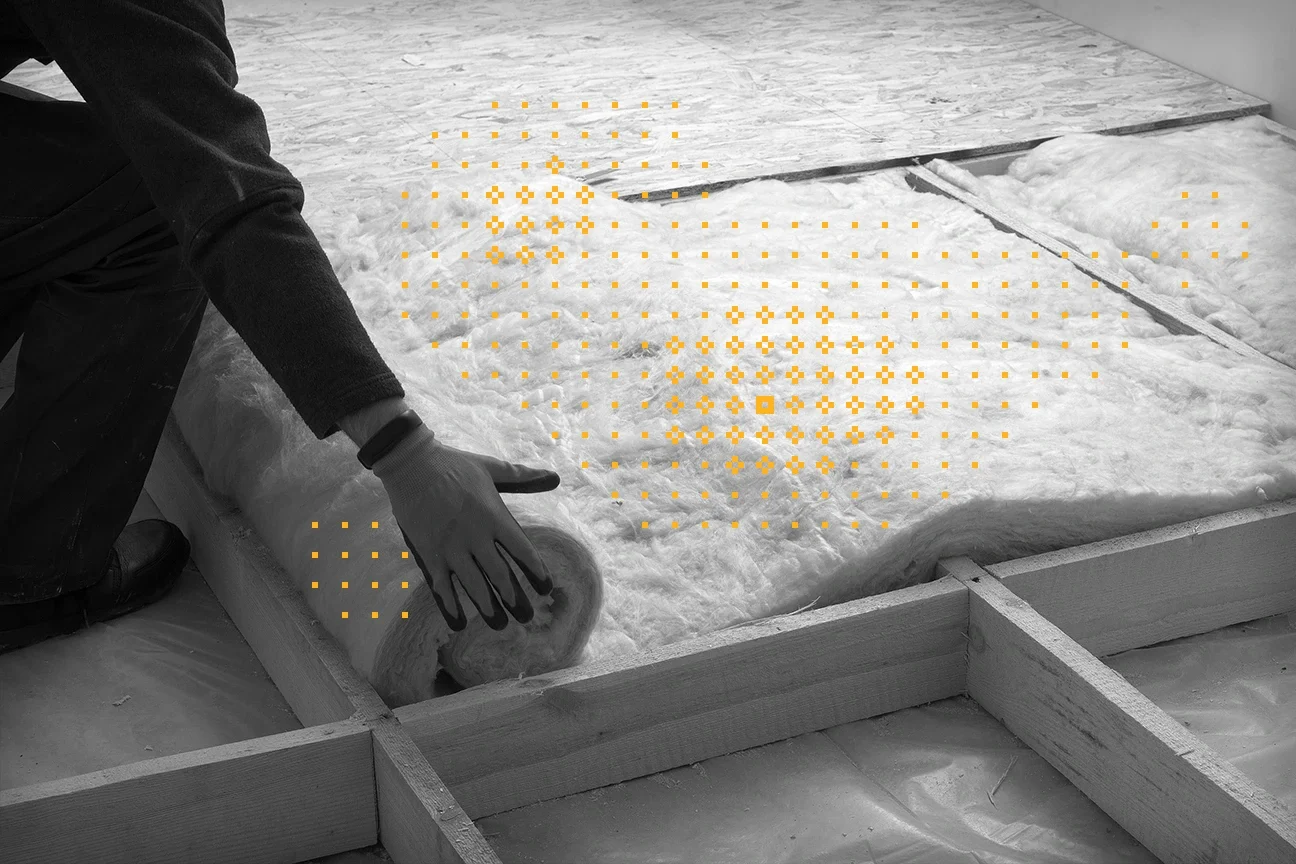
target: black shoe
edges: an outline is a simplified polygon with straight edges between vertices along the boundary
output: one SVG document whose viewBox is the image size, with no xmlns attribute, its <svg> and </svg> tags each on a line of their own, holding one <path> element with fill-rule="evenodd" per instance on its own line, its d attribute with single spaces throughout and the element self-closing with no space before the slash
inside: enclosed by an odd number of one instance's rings
<svg viewBox="0 0 1296 864">
<path fill-rule="evenodd" d="M 0 654 L 24 647 L 135 611 L 160 599 L 171 589 L 189 560 L 191 545 L 175 525 L 160 519 L 151 519 L 128 525 L 114 545 L 104 577 L 89 587 L 47 600 L 13 605 L 0 605 Z"/>
</svg>

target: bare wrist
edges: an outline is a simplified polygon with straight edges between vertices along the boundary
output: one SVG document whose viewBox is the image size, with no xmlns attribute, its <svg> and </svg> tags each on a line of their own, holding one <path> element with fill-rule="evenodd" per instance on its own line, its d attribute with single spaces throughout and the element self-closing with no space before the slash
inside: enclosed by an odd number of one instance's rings
<svg viewBox="0 0 1296 864">
<path fill-rule="evenodd" d="M 398 397 L 377 401 L 337 420 L 338 426 L 358 447 L 362 446 L 387 423 L 410 408 L 403 398 Z"/>
</svg>

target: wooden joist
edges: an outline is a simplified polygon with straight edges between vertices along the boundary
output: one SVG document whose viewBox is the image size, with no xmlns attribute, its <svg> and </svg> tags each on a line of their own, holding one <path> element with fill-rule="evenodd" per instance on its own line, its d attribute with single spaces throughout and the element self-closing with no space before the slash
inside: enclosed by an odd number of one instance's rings
<svg viewBox="0 0 1296 864">
<path fill-rule="evenodd" d="M 371 804 L 379 814 L 378 837 L 395 860 L 406 864 L 498 864 L 498 858 L 373 688 L 359 677 L 333 636 L 313 617 L 303 597 L 236 508 L 211 492 L 173 417 L 169 418 L 146 487 L 157 504 L 190 538 L 193 557 L 205 579 L 303 723 L 319 723 L 345 717 L 361 724 L 372 736 L 369 752 Z M 367 844 L 332 849 L 335 853 Z"/>
<path fill-rule="evenodd" d="M 1122 650 L 1295 608 L 1296 502 L 1282 502 L 981 569 L 965 559 L 941 562 L 947 576 L 928 584 L 824 609 L 753 622 L 634 656 L 514 681 L 499 682 L 391 712 L 356 674 L 238 512 L 209 492 L 173 422 L 165 434 L 148 486 L 158 504 L 192 538 L 195 560 L 296 709 L 326 725 L 0 793 L 0 857 L 7 861 L 58 861 L 83 857 L 116 831 L 130 832 L 117 860 L 297 860 L 381 842 L 398 862 L 499 863 L 471 819 L 603 786 L 824 728 L 945 698 L 966 690 L 1165 860 L 1296 860 L 1291 815 L 1103 666 L 1085 649 Z M 1013 586 L 1039 606 L 1039 611 L 1011 593 Z M 129 822 L 120 813 L 159 815 Z"/>
<path fill-rule="evenodd" d="M 1067 245 L 924 167 L 918 166 L 906 170 L 907 180 L 913 188 L 946 196 L 978 211 L 1000 229 L 1017 235 L 1066 260 L 1083 273 L 1110 289 L 1122 293 L 1172 333 L 1201 335 L 1245 357 L 1286 369 L 1285 365 L 1228 334 L 1191 312 L 1175 301 L 1157 294 L 1138 283 L 1123 279 L 1114 272 Z"/>
<path fill-rule="evenodd" d="M 635 655 L 515 681 L 498 682 L 396 710 L 396 715 L 474 819 L 517 807 L 612 784 L 813 731 L 957 695 L 964 687 L 966 591 L 951 579 L 832 607 L 760 621 Z"/>
<path fill-rule="evenodd" d="M 1280 802 L 1252 782 L 1122 678 L 968 558 L 943 560 L 938 571 L 963 583 L 970 590 L 968 692 L 982 706 L 1037 752 L 1164 862 L 1296 862 L 1296 817 Z"/>
<path fill-rule="evenodd" d="M 1296 501 L 1285 501 L 1172 525 L 1163 528 L 985 567 L 1085 649 L 1102 656 L 1296 610 Z"/>
<path fill-rule="evenodd" d="M 443 864 L 502 864 L 469 817 L 442 782 L 408 734 L 394 717 L 385 717 L 371 723 L 378 816 L 378 833 L 385 850 L 396 862 Z"/>
<path fill-rule="evenodd" d="M 97 864 L 225 864 L 236 861 L 251 864 L 297 861 L 371 845 L 379 838 L 370 734 L 365 725 L 349 720 L 243 742 L 135 763 L 88 774 L 0 792 L 0 859 L 9 864 L 27 864 L 93 861 Z"/>
<path fill-rule="evenodd" d="M 169 416 L 145 488 L 163 514 L 183 531 L 191 545 L 191 556 L 208 584 L 304 726 L 350 718 L 362 704 L 372 713 L 381 713 L 385 705 L 374 703 L 340 646 L 311 613 L 303 598 L 233 502 L 214 494 L 202 480 L 202 471 L 183 437 L 173 416 Z"/>
</svg>

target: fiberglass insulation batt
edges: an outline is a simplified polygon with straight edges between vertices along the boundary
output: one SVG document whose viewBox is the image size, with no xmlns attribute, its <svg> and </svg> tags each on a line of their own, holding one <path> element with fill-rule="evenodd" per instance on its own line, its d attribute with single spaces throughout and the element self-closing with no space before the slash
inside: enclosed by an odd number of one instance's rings
<svg viewBox="0 0 1296 864">
<path fill-rule="evenodd" d="M 563 484 L 551 494 L 505 496 L 521 524 L 551 531 L 550 566 L 566 598 L 538 608 L 536 622 L 495 634 L 474 617 L 457 648 L 404 548 L 377 480 L 362 469 L 343 435 L 318 444 L 220 316 L 210 311 L 175 407 L 212 488 L 233 496 L 360 670 L 396 705 L 428 697 L 441 655 L 460 653 L 453 674 L 469 683 L 642 649 L 750 619 L 888 590 L 930 578 L 939 557 L 967 554 L 983 563 L 1073 545 L 1296 495 L 1296 373 L 1273 362 L 1245 359 L 1201 337 L 1171 335 L 1123 297 L 952 200 L 909 190 L 898 173 L 873 174 L 851 184 L 754 182 L 703 198 L 665 205 L 629 203 L 561 175 L 456 168 L 428 174 L 425 186 L 307 212 L 363 320 L 429 426 L 450 445 L 557 470 Z M 595 605 L 600 574 L 603 605 L 588 626 L 555 624 Z"/>
<path fill-rule="evenodd" d="M 1296 142 L 1270 129 L 1260 117 L 1247 118 L 1143 136 L 1071 135 L 1049 141 L 1011 163 L 1007 175 L 976 178 L 954 167 L 942 166 L 945 176 L 1054 235 L 1087 256 L 1097 251 L 1099 260 L 1159 293 L 1183 302 L 1191 311 L 1234 336 L 1290 366 L 1296 367 Z"/>
</svg>

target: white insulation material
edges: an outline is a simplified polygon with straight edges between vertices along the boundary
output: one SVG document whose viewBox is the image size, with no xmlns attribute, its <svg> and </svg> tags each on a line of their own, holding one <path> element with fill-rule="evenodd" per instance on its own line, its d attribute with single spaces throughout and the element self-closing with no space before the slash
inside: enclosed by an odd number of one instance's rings
<svg viewBox="0 0 1296 864">
<path fill-rule="evenodd" d="M 967 174 L 959 179 L 990 201 L 1023 216 L 1081 251 L 1125 273 L 1159 293 L 1181 301 L 1197 315 L 1289 366 L 1296 367 L 1296 142 L 1272 130 L 1261 117 L 1247 118 L 1145 136 L 1070 135 L 1047 142 L 1011 164 L 1007 175 L 974 178 Z"/>
<path fill-rule="evenodd" d="M 603 609 L 582 658 L 587 661 L 667 643 L 753 618 L 845 600 L 930 578 L 938 557 L 967 554 L 985 564 L 1296 495 L 1296 371 L 1239 356 L 1199 336 L 1172 336 L 1126 299 L 956 202 L 910 190 L 896 172 L 872 175 L 850 184 L 755 182 L 701 199 L 660 206 L 620 201 L 562 175 L 473 168 L 431 172 L 402 199 L 396 187 L 343 208 L 317 206 L 307 214 L 363 320 L 427 423 L 450 445 L 557 470 L 563 485 L 551 494 L 505 497 L 521 523 L 553 526 L 586 546 L 603 577 Z M 318 444 L 227 325 L 213 312 L 205 324 L 175 410 L 214 488 L 233 495 L 360 669 L 397 703 L 426 697 L 448 634 L 403 546 L 378 482 L 361 469 L 343 435 Z M 559 661 L 544 636 L 512 623 L 482 678 L 537 671 Z M 1280 275 L 1258 263 L 1283 239 L 1258 230 L 1250 237 L 1255 294 Z"/>
</svg>

